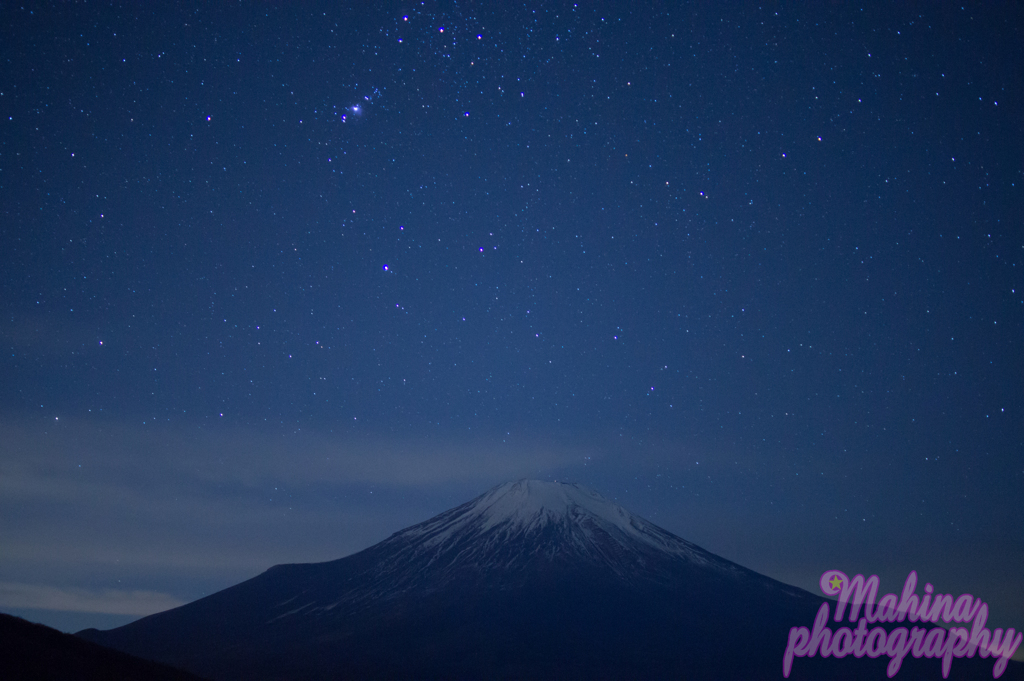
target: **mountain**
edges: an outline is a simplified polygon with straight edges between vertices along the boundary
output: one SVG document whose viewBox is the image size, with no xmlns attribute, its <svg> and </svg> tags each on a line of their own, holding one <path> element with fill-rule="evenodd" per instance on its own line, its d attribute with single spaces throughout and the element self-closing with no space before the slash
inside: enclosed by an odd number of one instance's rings
<svg viewBox="0 0 1024 681">
<path fill-rule="evenodd" d="M 662 529 L 582 486 L 522 479 L 496 487 L 476 499 L 399 532 L 362 552 L 329 563 L 277 565 L 259 576 L 192 603 L 109 631 L 85 630 L 79 637 L 218 679 L 677 679 L 684 678 L 739 679 L 779 678 L 790 626 L 809 626 L 823 600 L 732 563 Z M 877 660 L 798 659 L 792 678 L 885 678 L 885 658 Z M 919 662 L 929 678 L 941 678 L 937 660 L 906 661 L 907 673 Z"/>
<path fill-rule="evenodd" d="M 0 613 L 0 678 L 22 681 L 135 681 L 143 679 L 154 681 L 201 681 L 198 677 L 162 664 L 137 658 L 124 653 L 112 650 L 60 631 L 7 614 Z"/>
</svg>

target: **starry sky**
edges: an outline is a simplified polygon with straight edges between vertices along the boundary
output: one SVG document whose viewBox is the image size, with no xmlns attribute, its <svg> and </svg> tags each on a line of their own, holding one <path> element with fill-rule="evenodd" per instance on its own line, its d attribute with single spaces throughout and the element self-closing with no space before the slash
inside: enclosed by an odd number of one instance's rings
<svg viewBox="0 0 1024 681">
<path fill-rule="evenodd" d="M 541 2 L 99 4 L 2 3 L 0 17 L 0 609 L 68 630 L 113 626 L 230 586 L 277 563 L 329 560 L 351 553 L 512 478 L 531 477 L 580 482 L 691 541 L 753 569 L 812 591 L 825 569 L 881 575 L 883 591 L 899 591 L 910 569 L 941 592 L 976 594 L 991 605 L 990 626 L 1024 626 L 1024 129 L 1024 11 L 1018 3 L 780 4 Z"/>
</svg>

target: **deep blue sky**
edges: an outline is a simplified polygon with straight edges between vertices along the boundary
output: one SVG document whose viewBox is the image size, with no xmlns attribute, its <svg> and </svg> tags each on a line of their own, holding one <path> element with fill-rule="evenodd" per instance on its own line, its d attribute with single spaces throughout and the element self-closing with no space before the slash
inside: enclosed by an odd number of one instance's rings
<svg viewBox="0 0 1024 681">
<path fill-rule="evenodd" d="M 942 592 L 972 592 L 990 603 L 993 626 L 1024 626 L 1024 251 L 1023 12 L 1019 4 L 775 6 L 441 3 L 377 5 L 3 4 L 0 8 L 0 509 L 0 609 L 67 628 L 112 624 L 231 585 L 276 563 L 338 558 L 509 479 L 526 476 L 580 481 L 708 550 L 810 590 L 826 568 L 881 575 L 885 591 L 898 591 L 911 568 Z"/>
</svg>

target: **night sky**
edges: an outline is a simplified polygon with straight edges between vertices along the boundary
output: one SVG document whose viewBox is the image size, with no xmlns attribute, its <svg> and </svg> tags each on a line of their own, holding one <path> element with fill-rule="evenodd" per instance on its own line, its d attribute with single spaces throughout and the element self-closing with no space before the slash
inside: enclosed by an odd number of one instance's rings
<svg viewBox="0 0 1024 681">
<path fill-rule="evenodd" d="M 991 605 L 990 627 L 1024 626 L 1024 10 L 1019 3 L 824 3 L 726 6 L 719 3 L 379 3 L 105 4 L 0 3 L 0 609 L 69 630 L 113 626 L 235 584 L 277 563 L 339 559 L 507 480 L 527 477 L 580 482 L 686 539 L 769 576 L 812 590 L 825 569 L 881 575 L 883 592 L 899 591 L 910 569 L 943 593 L 974 593 Z"/>
</svg>

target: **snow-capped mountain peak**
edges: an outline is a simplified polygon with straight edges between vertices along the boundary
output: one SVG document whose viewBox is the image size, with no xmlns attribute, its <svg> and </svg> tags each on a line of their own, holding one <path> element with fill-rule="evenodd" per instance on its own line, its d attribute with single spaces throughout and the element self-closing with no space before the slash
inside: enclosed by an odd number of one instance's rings
<svg viewBox="0 0 1024 681">
<path fill-rule="evenodd" d="M 507 568 L 513 569 L 538 559 L 549 561 L 573 557 L 599 564 L 621 576 L 627 576 L 641 565 L 650 565 L 651 559 L 683 559 L 689 562 L 731 571 L 734 566 L 633 514 L 617 504 L 580 485 L 538 480 L 520 480 L 499 485 L 473 500 L 396 534 L 384 542 L 406 556 L 413 554 L 430 556 L 429 563 L 452 575 L 468 568 L 485 568 L 499 561 Z"/>
<path fill-rule="evenodd" d="M 759 665 L 715 652 L 722 641 L 742 640 L 759 651 L 771 650 L 774 670 L 791 623 L 812 620 L 820 599 L 731 563 L 635 515 L 610 500 L 579 485 L 523 479 L 498 486 L 464 504 L 397 533 L 364 551 L 328 563 L 279 565 L 250 580 L 177 609 L 148 617 L 111 632 L 84 632 L 89 639 L 145 657 L 178 664 L 215 678 L 334 678 L 343 672 L 353 678 L 767 678 Z M 722 675 L 721 664 L 735 662 L 735 670 Z"/>
<path fill-rule="evenodd" d="M 546 521 L 554 521 L 583 514 L 628 532 L 631 514 L 622 507 L 579 485 L 525 479 L 503 484 L 487 492 L 472 503 L 477 516 L 483 520 L 483 529 L 507 523 L 525 529 Z"/>
</svg>

